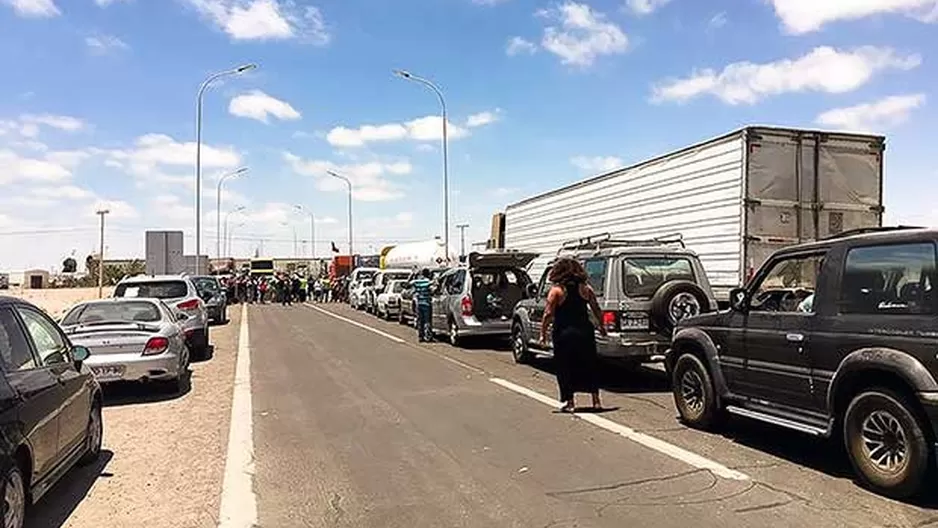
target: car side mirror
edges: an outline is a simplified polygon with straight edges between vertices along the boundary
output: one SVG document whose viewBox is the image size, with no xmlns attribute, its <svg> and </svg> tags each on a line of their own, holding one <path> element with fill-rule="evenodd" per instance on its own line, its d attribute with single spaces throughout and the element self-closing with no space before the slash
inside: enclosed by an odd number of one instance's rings
<svg viewBox="0 0 938 528">
<path fill-rule="evenodd" d="M 538 290 L 538 285 L 536 284 L 528 284 L 526 291 L 527 295 L 529 298 L 533 298 L 537 296 Z"/>
<path fill-rule="evenodd" d="M 74 346 L 71 351 L 72 359 L 77 362 L 83 362 L 89 358 L 91 354 L 89 349 L 83 346 Z"/>
<path fill-rule="evenodd" d="M 743 313 L 748 312 L 749 309 L 750 299 L 748 291 L 744 288 L 735 288 L 730 291 L 730 305 L 732 310 Z"/>
</svg>

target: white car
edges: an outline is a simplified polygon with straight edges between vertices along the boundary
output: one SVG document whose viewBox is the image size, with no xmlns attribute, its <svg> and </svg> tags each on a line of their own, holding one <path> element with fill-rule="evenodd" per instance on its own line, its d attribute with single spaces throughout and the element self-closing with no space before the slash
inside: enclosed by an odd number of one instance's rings
<svg viewBox="0 0 938 528">
<path fill-rule="evenodd" d="M 364 279 L 352 284 L 349 291 L 349 303 L 351 307 L 357 310 L 363 309 L 366 303 L 366 299 L 367 291 L 372 287 L 372 281 L 369 279 Z"/>
<path fill-rule="evenodd" d="M 391 280 L 387 285 L 384 291 L 377 296 L 376 303 L 376 314 L 380 317 L 386 319 L 391 319 L 399 316 L 401 308 L 401 295 L 407 282 L 406 280 Z"/>
</svg>

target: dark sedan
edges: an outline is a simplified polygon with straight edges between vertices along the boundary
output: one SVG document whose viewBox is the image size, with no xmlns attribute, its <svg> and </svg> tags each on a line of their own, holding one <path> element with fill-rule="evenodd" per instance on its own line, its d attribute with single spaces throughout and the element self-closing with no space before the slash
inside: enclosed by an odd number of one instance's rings
<svg viewBox="0 0 938 528">
<path fill-rule="evenodd" d="M 3 497 L 3 527 L 23 527 L 26 508 L 37 501 L 76 464 L 89 464 L 97 459 L 101 451 L 103 428 L 102 424 L 100 388 L 88 366 L 83 364 L 90 354 L 86 348 L 73 345 L 57 324 L 38 308 L 20 299 L 0 296 L 0 421 L 0 493 Z"/>
</svg>

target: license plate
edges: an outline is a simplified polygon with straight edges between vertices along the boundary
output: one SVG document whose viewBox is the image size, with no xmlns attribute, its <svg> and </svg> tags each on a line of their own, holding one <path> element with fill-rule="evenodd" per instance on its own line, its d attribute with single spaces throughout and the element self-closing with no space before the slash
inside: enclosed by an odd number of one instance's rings
<svg viewBox="0 0 938 528">
<path fill-rule="evenodd" d="M 92 371 L 98 381 L 108 381 L 120 379 L 123 375 L 124 371 L 124 366 L 103 366 L 101 367 L 92 367 Z"/>
<path fill-rule="evenodd" d="M 623 330 L 649 330 L 649 322 L 648 318 L 644 317 L 623 317 L 621 320 L 621 326 Z"/>
</svg>

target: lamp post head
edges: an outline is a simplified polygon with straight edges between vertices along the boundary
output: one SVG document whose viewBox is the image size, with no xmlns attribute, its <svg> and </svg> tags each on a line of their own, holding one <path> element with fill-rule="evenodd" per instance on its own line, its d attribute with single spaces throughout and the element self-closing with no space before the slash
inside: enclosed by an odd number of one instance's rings
<svg viewBox="0 0 938 528">
<path fill-rule="evenodd" d="M 103 215 L 109 214 L 111 210 L 107 209 L 100 209 L 96 211 L 96 214 Z"/>
<path fill-rule="evenodd" d="M 240 212 L 246 210 L 246 206 L 239 206 L 234 209 L 234 212 Z"/>
<path fill-rule="evenodd" d="M 232 174 L 237 175 L 242 175 L 248 172 L 250 170 L 246 167 L 242 167 L 240 168 L 239 168 Z"/>
<path fill-rule="evenodd" d="M 398 69 L 394 69 L 393 72 L 396 76 L 406 79 L 411 79 L 413 75 L 405 70 Z"/>
<path fill-rule="evenodd" d="M 238 67 L 235 70 L 236 73 L 240 74 L 257 68 L 257 65 L 253 63 L 249 63 Z"/>
</svg>

